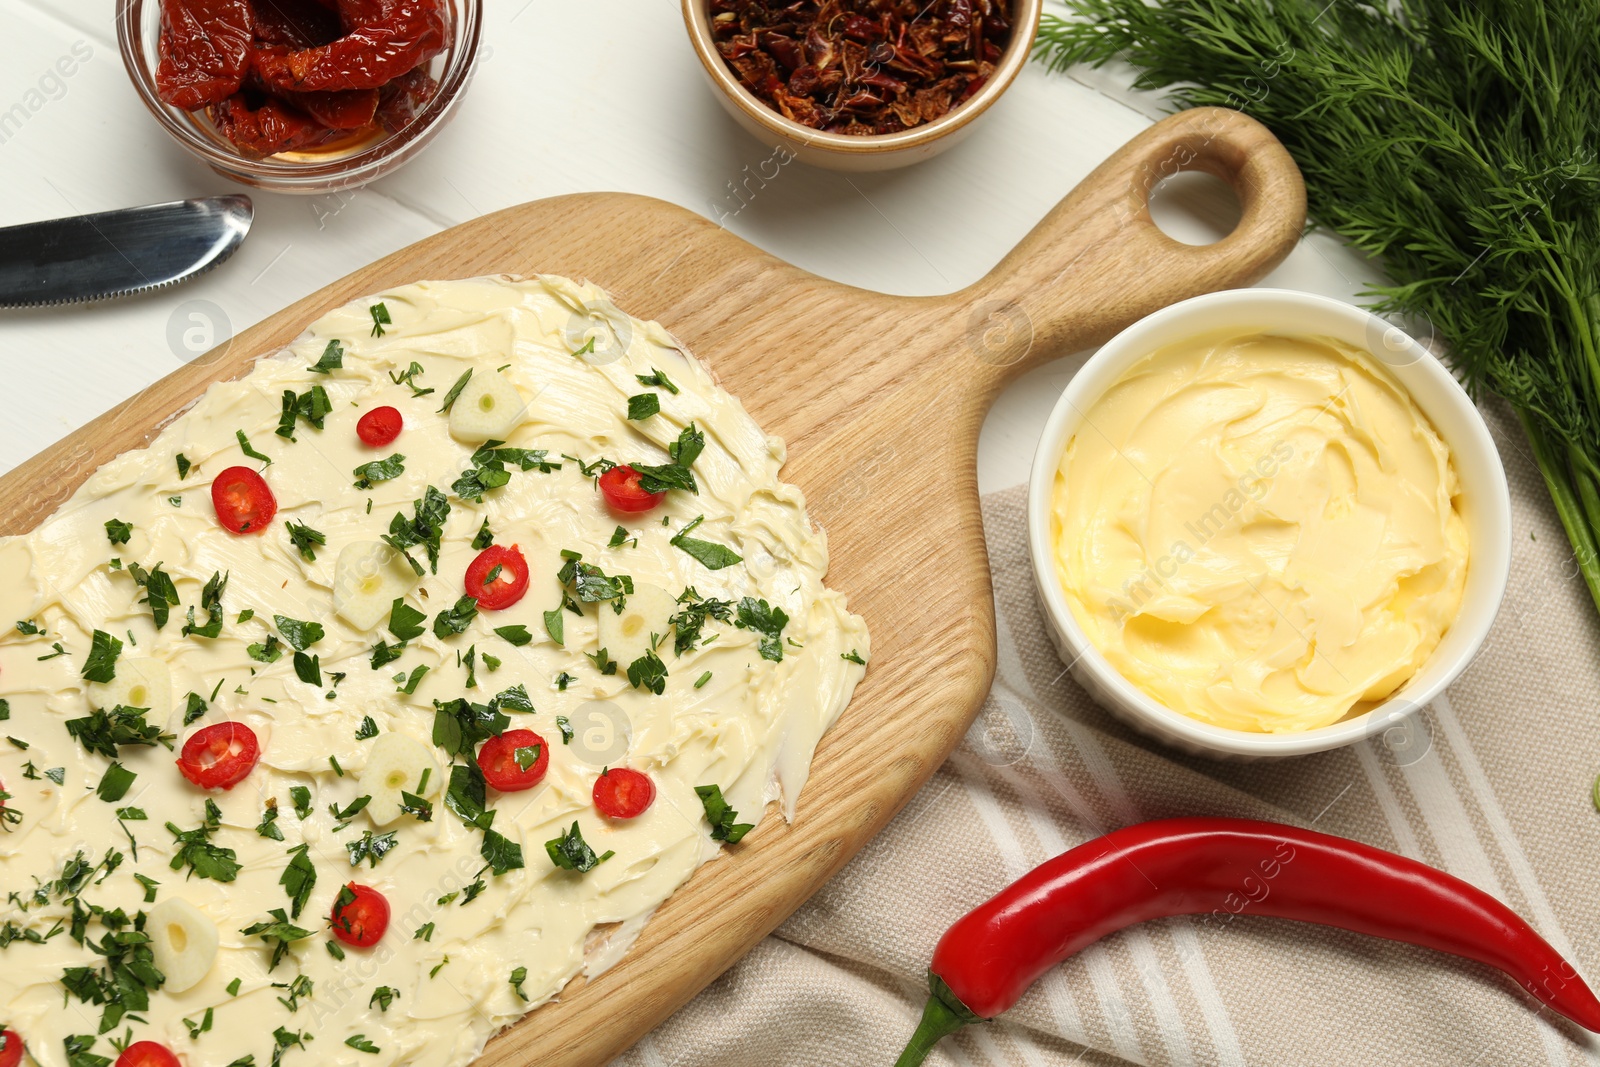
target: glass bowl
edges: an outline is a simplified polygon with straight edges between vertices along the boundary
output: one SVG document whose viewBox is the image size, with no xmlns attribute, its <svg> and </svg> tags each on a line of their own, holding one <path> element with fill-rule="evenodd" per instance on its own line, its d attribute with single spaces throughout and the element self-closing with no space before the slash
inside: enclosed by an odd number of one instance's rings
<svg viewBox="0 0 1600 1067">
<path fill-rule="evenodd" d="M 352 143 L 299 152 L 288 152 L 258 159 L 243 155 L 217 131 L 205 111 L 191 113 L 162 102 L 155 83 L 160 27 L 160 0 L 120 0 L 115 20 L 123 62 L 140 97 L 162 128 L 182 147 L 223 176 L 260 190 L 301 194 L 321 194 L 358 187 L 390 173 L 418 154 L 448 122 L 471 78 L 478 60 L 484 0 L 444 0 L 450 16 L 450 40 L 445 50 L 427 66 L 439 87 L 410 124 L 393 133 L 381 132 Z"/>
</svg>

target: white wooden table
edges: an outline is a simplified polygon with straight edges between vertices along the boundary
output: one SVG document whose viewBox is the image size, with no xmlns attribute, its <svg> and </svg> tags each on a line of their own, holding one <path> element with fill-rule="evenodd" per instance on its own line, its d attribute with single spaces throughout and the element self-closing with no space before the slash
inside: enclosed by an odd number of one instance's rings
<svg viewBox="0 0 1600 1067">
<path fill-rule="evenodd" d="M 116 302 L 0 313 L 0 473 L 14 466 L 189 359 L 206 340 L 217 341 L 375 258 L 457 223 L 518 202 L 577 191 L 621 190 L 663 198 L 724 222 L 734 233 L 817 274 L 892 293 L 929 294 L 961 288 L 984 274 L 1082 175 L 1161 112 L 1159 101 L 1128 91 L 1126 71 L 1067 77 L 1030 67 L 968 141 L 918 168 L 850 177 L 791 163 L 752 198 L 732 191 L 770 153 L 728 120 L 703 80 L 673 0 L 489 0 L 483 59 L 458 115 L 423 155 L 399 173 L 359 191 L 313 198 L 255 194 L 256 224 L 244 247 L 222 268 L 179 288 Z M 114 0 L 6 0 L 0 18 L 0 225 L 238 190 L 171 144 L 137 100 L 122 67 L 113 29 Z M 980 451 L 980 487 L 987 492 L 1023 481 L 1043 419 L 1080 358 L 1068 358 L 1031 374 L 1004 394 L 985 424 Z M 1351 299 L 1374 275 L 1370 267 L 1325 237 L 1311 237 L 1266 282 Z M 1227 215 L 1226 197 L 1197 180 L 1164 196 L 1169 233 L 1200 240 Z"/>
</svg>

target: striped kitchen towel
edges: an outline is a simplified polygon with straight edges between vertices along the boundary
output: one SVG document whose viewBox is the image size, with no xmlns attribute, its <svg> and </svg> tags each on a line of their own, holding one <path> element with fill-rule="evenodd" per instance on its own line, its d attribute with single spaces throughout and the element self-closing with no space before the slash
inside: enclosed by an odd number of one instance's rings
<svg viewBox="0 0 1600 1067">
<path fill-rule="evenodd" d="M 1138 735 L 1094 705 L 1073 683 L 1045 635 L 1027 557 L 1022 487 L 984 498 L 998 622 L 999 668 L 995 689 L 959 750 L 876 840 L 756 950 L 618 1061 L 624 1067 L 853 1067 L 892 1063 L 921 1011 L 926 961 L 949 923 L 1037 863 L 1122 824 L 1185 813 L 1281 820 L 1355 838 L 1448 870 L 1502 899 L 1524 916 L 1595 984 L 1600 977 L 1600 820 L 1588 797 L 1600 760 L 1600 625 L 1520 431 L 1503 408 L 1486 410 L 1511 480 L 1516 544 L 1509 593 L 1487 647 L 1445 697 L 1386 739 L 1296 760 L 1239 765 L 1181 756 Z M 1600 1062 L 1600 1043 L 1548 1012 L 1497 972 L 1425 950 L 1287 921 L 1249 917 L 1220 928 L 1184 918 L 1150 923 L 1108 938 L 1047 975 L 1002 1022 L 967 1030 L 941 1046 L 929 1063 L 983 1065 L 1110 1065 L 1548 1067 Z"/>
</svg>

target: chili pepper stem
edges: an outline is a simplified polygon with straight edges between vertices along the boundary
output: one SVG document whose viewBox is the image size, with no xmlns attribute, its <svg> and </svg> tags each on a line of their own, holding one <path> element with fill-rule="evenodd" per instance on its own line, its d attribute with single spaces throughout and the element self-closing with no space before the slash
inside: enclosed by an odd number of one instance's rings
<svg viewBox="0 0 1600 1067">
<path fill-rule="evenodd" d="M 929 971 L 930 996 L 921 1020 L 909 1043 L 896 1062 L 895 1067 L 915 1067 L 922 1064 L 935 1045 L 945 1037 L 956 1032 L 964 1026 L 984 1021 L 983 1017 L 970 1010 L 938 975 Z"/>
<path fill-rule="evenodd" d="M 895 1063 L 895 1067 L 917 1067 L 922 1064 L 935 1045 L 945 1037 L 956 1032 L 966 1025 L 967 1021 L 948 1006 L 935 994 L 929 997 L 920 1022 L 903 1052 Z"/>
</svg>

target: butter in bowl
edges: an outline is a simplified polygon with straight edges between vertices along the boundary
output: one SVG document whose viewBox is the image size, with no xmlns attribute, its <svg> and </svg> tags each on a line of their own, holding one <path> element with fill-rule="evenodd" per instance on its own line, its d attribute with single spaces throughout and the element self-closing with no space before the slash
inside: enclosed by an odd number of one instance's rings
<svg viewBox="0 0 1600 1067">
<path fill-rule="evenodd" d="M 1256 289 L 1217 293 L 1174 305 L 1135 324 L 1103 347 L 1073 379 L 1048 421 L 1029 481 L 1029 535 L 1036 579 L 1052 635 L 1076 678 L 1099 703 L 1145 732 L 1196 754 L 1244 759 L 1316 752 L 1377 735 L 1432 699 L 1463 670 L 1484 639 L 1500 603 L 1509 570 L 1509 495 L 1498 455 L 1472 401 L 1423 346 L 1358 307 L 1305 293 Z"/>
</svg>

